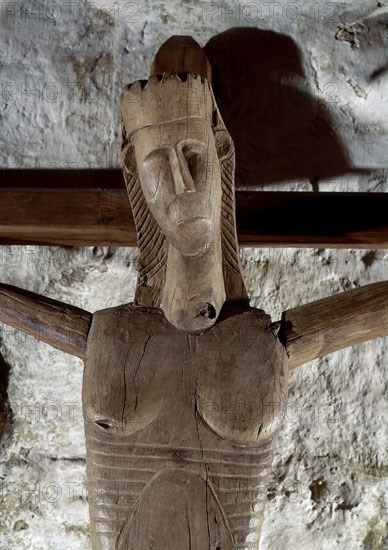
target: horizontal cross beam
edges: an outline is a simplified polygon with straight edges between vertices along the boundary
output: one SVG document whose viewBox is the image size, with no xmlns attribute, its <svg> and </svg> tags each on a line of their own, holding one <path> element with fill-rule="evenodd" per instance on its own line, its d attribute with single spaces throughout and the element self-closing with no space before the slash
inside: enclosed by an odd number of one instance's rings
<svg viewBox="0 0 388 550">
<path fill-rule="evenodd" d="M 0 170 L 0 244 L 24 244 L 86 246 L 136 246 L 136 232 L 128 198 L 125 190 L 121 171 L 116 169 L 102 170 L 61 170 Z M 269 247 L 388 248 L 388 193 L 269 192 L 253 191 L 236 191 L 237 222 L 240 246 Z"/>
</svg>

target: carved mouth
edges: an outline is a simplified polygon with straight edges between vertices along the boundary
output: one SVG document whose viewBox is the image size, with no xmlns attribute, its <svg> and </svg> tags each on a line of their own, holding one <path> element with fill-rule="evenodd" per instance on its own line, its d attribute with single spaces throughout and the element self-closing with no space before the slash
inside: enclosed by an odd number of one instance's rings
<svg viewBox="0 0 388 550">
<path fill-rule="evenodd" d="M 208 193 L 192 192 L 194 193 L 185 193 L 174 198 L 174 199 L 170 204 L 168 208 L 168 215 L 171 221 L 177 224 L 186 222 L 187 221 L 195 221 L 199 219 L 211 219 L 210 197 Z"/>
<path fill-rule="evenodd" d="M 200 220 L 206 219 L 205 216 L 194 216 L 192 217 L 180 218 L 175 222 L 178 226 L 182 224 L 193 222 Z"/>
</svg>

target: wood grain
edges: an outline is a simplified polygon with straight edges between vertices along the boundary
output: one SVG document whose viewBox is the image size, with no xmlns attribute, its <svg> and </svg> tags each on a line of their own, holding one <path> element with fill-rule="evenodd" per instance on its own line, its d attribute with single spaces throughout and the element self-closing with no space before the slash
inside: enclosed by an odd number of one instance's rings
<svg viewBox="0 0 388 550">
<path fill-rule="evenodd" d="M 5 323 L 30 335 L 64 352 L 84 358 L 87 338 L 93 315 L 81 309 L 10 285 L 0 284 L 0 322 Z"/>
<path fill-rule="evenodd" d="M 191 73 L 198 74 L 205 78 L 211 83 L 211 74 L 212 76 L 211 66 L 203 49 L 199 47 L 195 40 L 189 36 L 172 36 L 161 47 L 156 55 L 150 71 L 150 76 L 161 75 L 164 73 L 173 71 L 178 74 L 187 73 Z"/>
<path fill-rule="evenodd" d="M 289 369 L 294 368 L 314 359 L 347 347 L 388 335 L 388 280 L 368 285 L 288 310 L 283 313 L 280 338 L 286 348 L 289 358 Z"/>
<path fill-rule="evenodd" d="M 388 334 L 387 281 L 283 312 L 280 340 L 276 336 L 278 328 L 262 310 L 241 306 L 246 296 L 239 265 L 235 215 L 233 143 L 223 123 L 208 82 L 210 67 L 203 52 L 192 39 L 172 37 L 159 51 L 148 81 L 139 81 L 127 87 L 122 97 L 124 175 L 134 215 L 130 211 L 121 178 L 117 189 L 95 189 L 96 181 L 89 173 L 91 189 L 76 189 L 73 171 L 69 171 L 69 189 L 0 190 L 0 242 L 85 245 L 107 244 L 132 245 L 139 239 L 139 277 L 135 303 L 91 313 L 6 285 L 0 285 L 0 320 L 69 353 L 84 358 L 83 401 L 92 543 L 94 550 L 257 550 L 259 542 L 274 446 L 284 417 L 288 387 L 288 352 L 291 368 L 346 346 Z M 369 248 L 388 245 L 387 194 L 269 193 L 238 193 L 237 202 L 240 243 L 261 246 L 357 246 Z M 199 301 L 217 305 L 216 314 L 198 326 L 197 317 Z"/>
<path fill-rule="evenodd" d="M 177 328 L 187 331 L 203 330 L 215 324 L 225 300 L 247 304 L 248 300 L 240 269 L 235 214 L 234 173 L 235 162 L 234 145 L 221 117 L 209 82 L 205 77 L 208 64 L 204 52 L 191 37 L 172 37 L 160 48 L 150 78 L 130 84 L 124 89 L 121 99 L 122 127 L 122 152 L 123 172 L 134 216 L 139 246 L 139 273 L 135 301 L 139 305 L 161 307 L 168 320 Z"/>
<path fill-rule="evenodd" d="M 41 190 L 37 191 L 23 190 L 16 191 L 0 190 L 0 241 L 4 244 L 53 244 L 75 246 L 125 244 L 129 246 L 136 246 L 136 238 L 131 211 L 125 191 L 85 190 L 70 191 L 66 190 Z"/>
<path fill-rule="evenodd" d="M 86 437 L 88 482 L 92 490 L 89 498 L 93 550 L 133 550 L 154 548 L 158 550 L 257 550 L 275 441 L 283 420 L 287 396 L 287 357 L 283 347 L 271 331 L 269 316 L 257 309 L 226 312 L 213 327 L 202 333 L 189 334 L 172 326 L 159 308 L 146 308 L 129 304 L 95 312 L 88 340 L 83 383 L 83 404 Z"/>
<path fill-rule="evenodd" d="M 379 248 L 388 248 L 388 193 L 320 193 L 298 192 L 252 192 L 236 191 L 236 200 L 238 237 L 240 246 L 265 247 L 358 248 L 362 249 Z M 98 189 L 54 188 L 57 177 L 51 170 L 49 175 L 37 169 L 36 182 L 41 181 L 42 189 L 0 188 L 0 244 L 37 244 L 79 246 L 137 246 L 136 230 L 121 171 L 114 171 L 115 179 L 109 183 L 115 189 Z M 60 171 L 60 184 L 81 182 L 83 172 Z M 89 171 L 85 171 L 86 182 L 104 184 L 104 177 L 90 176 Z M 2 177 L 11 185 L 13 178 L 12 171 L 4 171 Z M 18 171 L 16 183 L 22 183 L 22 174 Z"/>
</svg>

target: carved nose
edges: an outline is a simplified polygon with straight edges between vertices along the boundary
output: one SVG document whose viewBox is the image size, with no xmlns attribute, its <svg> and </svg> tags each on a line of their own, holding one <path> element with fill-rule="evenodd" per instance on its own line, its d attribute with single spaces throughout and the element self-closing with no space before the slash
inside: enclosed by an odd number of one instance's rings
<svg viewBox="0 0 388 550">
<path fill-rule="evenodd" d="M 174 183 L 175 191 L 177 195 L 182 194 L 186 192 L 195 192 L 195 186 L 191 175 L 189 170 L 185 159 L 181 151 L 177 152 L 175 149 L 171 149 L 169 156 L 170 165 Z"/>
</svg>

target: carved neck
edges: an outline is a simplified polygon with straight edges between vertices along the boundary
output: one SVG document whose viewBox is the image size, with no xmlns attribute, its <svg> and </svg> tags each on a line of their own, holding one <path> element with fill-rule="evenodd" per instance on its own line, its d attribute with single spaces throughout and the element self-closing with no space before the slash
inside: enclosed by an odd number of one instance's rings
<svg viewBox="0 0 388 550">
<path fill-rule="evenodd" d="M 225 300 L 225 290 L 223 276 L 221 237 L 211 244 L 207 252 L 196 256 L 185 256 L 169 243 L 166 280 L 162 295 L 161 305 L 167 319 L 174 325 L 188 331 L 203 330 L 213 325 Z"/>
</svg>

